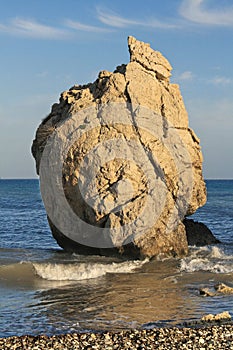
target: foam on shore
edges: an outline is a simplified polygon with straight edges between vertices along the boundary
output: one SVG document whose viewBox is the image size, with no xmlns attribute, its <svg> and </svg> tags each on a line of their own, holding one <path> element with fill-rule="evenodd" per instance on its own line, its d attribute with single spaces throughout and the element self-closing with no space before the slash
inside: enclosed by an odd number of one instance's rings
<svg viewBox="0 0 233 350">
<path fill-rule="evenodd" d="M 192 251 L 191 255 L 185 258 L 180 260 L 180 271 L 185 272 L 207 271 L 218 274 L 219 273 L 233 273 L 233 255 L 228 255 L 219 247 L 214 246 L 212 247 L 203 247 L 195 249 Z"/>
<path fill-rule="evenodd" d="M 33 263 L 33 266 L 37 275 L 43 279 L 61 281 L 80 281 L 80 280 L 96 278 L 106 275 L 108 273 L 131 273 L 145 264 L 149 260 L 144 260 L 142 261 L 127 261 L 120 263 L 116 263 L 112 262 L 111 264 L 95 263 L 74 263 L 70 264 L 44 263 Z"/>
</svg>

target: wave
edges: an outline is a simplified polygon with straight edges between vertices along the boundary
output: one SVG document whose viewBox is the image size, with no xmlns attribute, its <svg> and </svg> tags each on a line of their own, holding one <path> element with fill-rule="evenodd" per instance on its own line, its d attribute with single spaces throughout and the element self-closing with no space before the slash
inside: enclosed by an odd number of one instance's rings
<svg viewBox="0 0 233 350">
<path fill-rule="evenodd" d="M 22 261 L 18 263 L 8 265 L 4 265 L 0 267 L 0 279 L 5 280 L 29 280 L 38 277 L 44 280 L 55 281 L 81 281 L 81 280 L 97 278 L 105 275 L 109 273 L 113 274 L 116 273 L 132 273 L 137 269 L 143 266 L 148 260 L 146 259 L 142 261 L 126 261 L 118 263 L 113 262 L 109 264 L 109 263 L 76 262 L 70 263 L 35 262 Z"/>
<path fill-rule="evenodd" d="M 33 263 L 33 266 L 37 275 L 43 279 L 61 281 L 78 281 L 88 279 L 97 278 L 105 275 L 108 273 L 132 273 L 136 269 L 141 267 L 146 261 L 146 260 L 142 261 L 127 261 L 120 263 L 103 264 L 99 263 L 79 263 L 69 264 Z"/>
<path fill-rule="evenodd" d="M 24 281 L 31 280 L 33 277 L 34 273 L 32 264 L 25 262 L 26 263 L 21 262 L 19 263 L 13 263 L 6 265 L 1 265 L 0 268 L 0 281 L 7 282 L 20 281 Z"/>
<path fill-rule="evenodd" d="M 214 273 L 232 273 L 233 271 L 233 265 L 228 266 L 222 263 L 216 263 L 208 261 L 208 259 L 195 259 L 189 262 L 183 260 L 181 263 L 180 267 L 180 271 L 189 272 L 202 271 L 206 271 Z"/>
<path fill-rule="evenodd" d="M 204 247 L 196 249 L 192 251 L 190 256 L 180 260 L 180 272 L 188 272 L 205 271 L 215 273 L 233 273 L 233 256 L 225 254 L 225 253 L 221 248 L 215 246 L 211 247 Z"/>
</svg>

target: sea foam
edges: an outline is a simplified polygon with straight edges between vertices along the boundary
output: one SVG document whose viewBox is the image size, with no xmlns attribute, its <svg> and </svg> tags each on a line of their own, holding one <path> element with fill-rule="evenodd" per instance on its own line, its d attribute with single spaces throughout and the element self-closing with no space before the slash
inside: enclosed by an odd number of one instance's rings
<svg viewBox="0 0 233 350">
<path fill-rule="evenodd" d="M 207 271 L 214 273 L 233 273 L 233 256 L 225 254 L 223 250 L 218 247 L 214 246 L 212 247 L 205 247 L 193 250 L 191 255 L 181 260 L 180 265 L 180 271 L 185 272 Z"/>
<path fill-rule="evenodd" d="M 145 264 L 149 260 L 145 260 L 141 261 L 127 261 L 120 263 L 102 264 L 104 263 L 74 263 L 70 264 L 56 263 L 33 263 L 33 266 L 37 275 L 44 279 L 56 281 L 77 281 L 96 278 L 106 275 L 108 273 L 132 273 L 135 269 L 139 268 Z"/>
</svg>

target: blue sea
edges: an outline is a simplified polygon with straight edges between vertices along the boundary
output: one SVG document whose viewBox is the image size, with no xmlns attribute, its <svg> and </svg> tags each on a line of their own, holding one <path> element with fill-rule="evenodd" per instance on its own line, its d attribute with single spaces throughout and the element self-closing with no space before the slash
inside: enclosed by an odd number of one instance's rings
<svg viewBox="0 0 233 350">
<path fill-rule="evenodd" d="M 207 204 L 193 215 L 193 219 L 206 223 L 222 244 L 203 247 L 190 247 L 189 255 L 182 259 L 156 259 L 152 261 L 126 261 L 118 259 L 95 256 L 89 257 L 65 253 L 57 244 L 53 238 L 47 223 L 46 215 L 40 195 L 39 182 L 35 180 L 0 180 L 0 337 L 29 334 L 59 334 L 67 332 L 77 332 L 128 329 L 138 327 L 155 327 L 181 325 L 185 322 L 199 321 L 204 314 L 228 311 L 233 317 L 233 295 L 218 295 L 214 297 L 202 297 L 198 289 L 206 287 L 212 289 L 219 281 L 233 287 L 233 180 L 207 180 L 208 199 Z"/>
</svg>

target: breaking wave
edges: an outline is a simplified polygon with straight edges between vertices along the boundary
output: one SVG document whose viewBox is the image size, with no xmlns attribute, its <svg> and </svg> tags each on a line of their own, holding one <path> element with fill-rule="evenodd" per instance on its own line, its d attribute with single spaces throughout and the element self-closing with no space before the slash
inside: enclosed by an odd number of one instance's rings
<svg viewBox="0 0 233 350">
<path fill-rule="evenodd" d="M 215 273 L 233 273 L 233 256 L 225 254 L 225 253 L 221 248 L 214 246 L 212 247 L 207 247 L 197 248 L 193 250 L 190 256 L 183 259 L 181 259 L 180 266 L 180 271 L 184 272 L 188 272 L 205 271 Z"/>
<path fill-rule="evenodd" d="M 142 261 L 127 261 L 120 263 L 102 264 L 104 263 L 79 263 L 67 264 L 45 263 L 33 263 L 33 266 L 37 275 L 43 279 L 61 281 L 77 281 L 96 278 L 106 275 L 108 273 L 132 273 L 136 269 L 141 267 L 147 260 Z"/>
<path fill-rule="evenodd" d="M 142 261 L 130 261 L 105 263 L 83 262 L 62 263 L 46 262 L 41 262 L 21 261 L 21 262 L 8 265 L 4 265 L 0 266 L 0 279 L 7 281 L 32 281 L 36 276 L 44 280 L 53 281 L 81 281 L 81 280 L 97 278 L 105 275 L 109 273 L 111 274 L 118 273 L 133 273 L 137 269 L 143 266 L 148 260 L 146 259 Z"/>
</svg>

